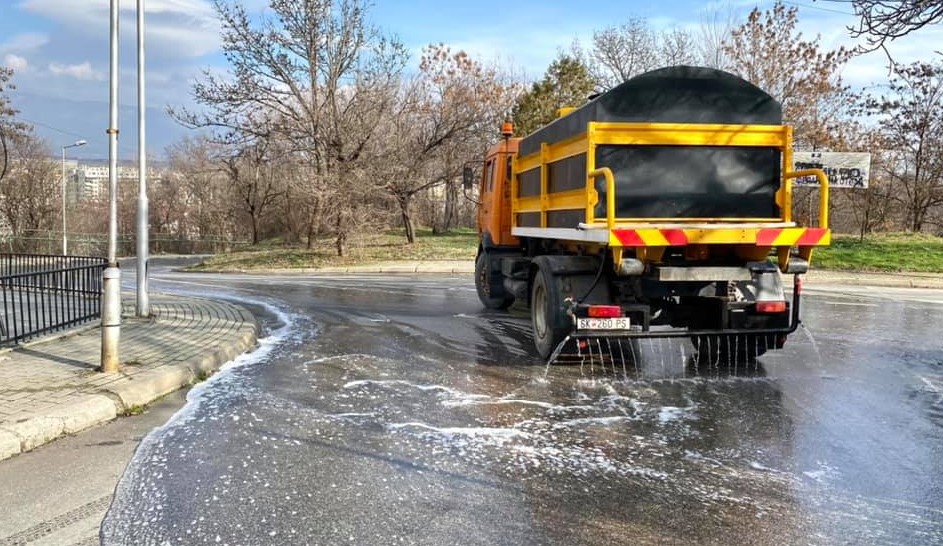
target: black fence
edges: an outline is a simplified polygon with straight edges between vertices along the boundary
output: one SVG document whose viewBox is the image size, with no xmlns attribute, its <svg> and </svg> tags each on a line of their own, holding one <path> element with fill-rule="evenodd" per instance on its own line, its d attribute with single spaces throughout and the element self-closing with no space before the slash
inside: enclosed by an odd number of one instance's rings
<svg viewBox="0 0 943 546">
<path fill-rule="evenodd" d="M 44 334 L 68 328 L 88 321 L 100 319 L 101 311 L 102 277 L 106 262 L 105 258 L 91 257 L 50 255 L 0 254 L 0 290 L 2 294 L 2 314 L 0 318 L 0 345 L 9 345 Z"/>
<path fill-rule="evenodd" d="M 149 250 L 151 254 L 213 254 L 247 248 L 252 244 L 250 240 L 204 239 L 180 238 L 157 234 L 152 234 L 149 238 Z M 0 236 L 0 251 L 16 254 L 55 254 L 62 251 L 62 232 L 46 231 L 29 231 L 16 236 Z M 108 243 L 108 235 L 71 233 L 68 239 L 68 250 L 71 255 L 102 256 L 107 255 Z M 134 237 L 120 236 L 116 242 L 117 257 L 136 256 L 136 241 Z"/>
</svg>

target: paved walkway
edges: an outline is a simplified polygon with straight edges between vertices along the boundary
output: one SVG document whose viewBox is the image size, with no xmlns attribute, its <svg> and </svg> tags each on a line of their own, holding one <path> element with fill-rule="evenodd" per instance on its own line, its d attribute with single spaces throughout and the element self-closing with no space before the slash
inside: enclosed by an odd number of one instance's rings
<svg viewBox="0 0 943 546">
<path fill-rule="evenodd" d="M 152 294 L 151 308 L 152 318 L 133 318 L 133 308 L 126 305 L 121 327 L 119 353 L 121 368 L 117 374 L 99 373 L 101 330 L 96 325 L 0 352 L 0 460 L 27 451 L 63 435 L 72 434 L 131 412 L 171 392 L 200 379 L 255 345 L 258 325 L 249 312 L 235 305 L 217 301 Z M 124 302 L 133 301 L 133 296 L 123 295 Z"/>
</svg>

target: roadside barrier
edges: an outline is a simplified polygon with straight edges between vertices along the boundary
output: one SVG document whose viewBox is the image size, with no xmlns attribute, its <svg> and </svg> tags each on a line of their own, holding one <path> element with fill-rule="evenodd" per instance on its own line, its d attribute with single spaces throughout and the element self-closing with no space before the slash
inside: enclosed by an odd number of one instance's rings
<svg viewBox="0 0 943 546">
<path fill-rule="evenodd" d="M 31 338 L 72 327 L 101 317 L 102 276 L 106 263 L 106 258 L 79 256 L 12 254 L 0 254 L 0 331 L 0 345 L 12 345 Z"/>
</svg>

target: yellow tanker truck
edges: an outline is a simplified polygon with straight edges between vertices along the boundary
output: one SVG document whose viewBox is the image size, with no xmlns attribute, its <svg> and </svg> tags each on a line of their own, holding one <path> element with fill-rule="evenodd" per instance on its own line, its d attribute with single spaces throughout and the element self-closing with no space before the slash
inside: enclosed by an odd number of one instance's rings
<svg viewBox="0 0 943 546">
<path fill-rule="evenodd" d="M 534 342 L 541 357 L 548 358 L 567 339 L 582 344 L 600 339 L 688 337 L 698 358 L 714 363 L 752 360 L 770 349 L 780 348 L 799 324 L 800 275 L 807 272 L 814 247 L 829 244 L 827 176 L 820 170 L 792 171 L 793 129 L 783 123 L 781 105 L 766 92 L 732 74 L 709 68 L 678 66 L 652 71 L 631 79 L 575 109 L 564 109 L 558 119 L 522 138 L 512 137 L 512 128 L 504 126 L 504 139 L 487 151 L 480 179 L 466 168 L 465 187 L 478 185 L 480 243 L 476 260 L 475 282 L 480 300 L 488 309 L 504 309 L 516 301 L 529 304 Z M 792 217 L 792 180 L 801 176 L 816 176 L 821 184 L 818 226 L 800 226 Z M 791 276 L 793 287 L 789 298 L 782 282 Z"/>
</svg>

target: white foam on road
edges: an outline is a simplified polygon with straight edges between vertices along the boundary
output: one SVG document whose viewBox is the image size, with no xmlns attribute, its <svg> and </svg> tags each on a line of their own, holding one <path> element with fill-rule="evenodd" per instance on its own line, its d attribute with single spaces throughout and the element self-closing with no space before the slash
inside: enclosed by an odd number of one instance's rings
<svg viewBox="0 0 943 546">
<path fill-rule="evenodd" d="M 553 410 L 561 408 L 561 406 L 546 402 L 521 399 L 492 398 L 487 396 L 479 395 L 472 395 L 456 399 L 444 401 L 443 405 L 450 407 L 485 405 L 516 405 L 533 406 Z"/>
<path fill-rule="evenodd" d="M 490 398 L 486 395 L 479 395 L 466 393 L 452 388 L 441 385 L 432 385 L 420 384 L 404 380 L 355 380 L 342 385 L 344 389 L 351 389 L 374 386 L 384 387 L 397 386 L 404 386 L 426 392 L 439 392 L 455 398 L 467 399 Z"/>
<path fill-rule="evenodd" d="M 266 302 L 249 300 L 244 298 L 243 302 L 261 306 L 278 317 L 281 325 L 266 337 L 258 340 L 258 346 L 254 351 L 246 353 L 223 365 L 218 372 L 205 381 L 193 387 L 187 394 L 187 403 L 163 425 L 151 431 L 141 442 L 116 488 L 113 503 L 102 525 L 102 534 L 105 539 L 126 536 L 129 529 L 139 526 L 142 522 L 131 520 L 140 508 L 141 498 L 147 498 L 151 510 L 165 500 L 160 484 L 161 475 L 153 470 L 166 469 L 167 457 L 163 443 L 164 436 L 182 429 L 185 435 L 187 426 L 196 416 L 201 408 L 212 400 L 211 395 L 222 391 L 229 394 L 242 392 L 251 386 L 238 382 L 238 377 L 233 372 L 239 369 L 266 361 L 277 347 L 298 335 L 296 324 L 302 319 Z M 240 423 L 239 418 L 232 416 L 233 422 Z M 112 513 L 117 508 L 118 512 Z"/>
<path fill-rule="evenodd" d="M 664 406 L 660 408 L 658 415 L 658 422 L 663 425 L 676 421 L 682 420 L 689 417 L 690 413 L 694 408 L 684 408 L 672 406 Z"/>
<path fill-rule="evenodd" d="M 419 422 L 406 422 L 404 423 L 391 423 L 386 425 L 387 428 L 394 431 L 404 429 L 418 430 L 432 433 L 446 437 L 468 436 L 469 437 L 488 438 L 502 440 L 513 438 L 526 438 L 530 436 L 528 433 L 512 428 L 474 427 L 437 427 Z"/>
<path fill-rule="evenodd" d="M 265 361 L 276 347 L 299 333 L 295 327 L 298 318 L 270 304 L 263 302 L 244 300 L 248 303 L 262 306 L 277 316 L 282 325 L 267 336 L 258 340 L 256 350 L 240 355 L 233 360 L 225 364 L 207 380 L 194 386 L 187 394 L 187 404 L 182 408 L 166 423 L 162 427 L 155 429 L 155 433 L 165 429 L 185 423 L 190 420 L 205 401 L 205 394 L 209 391 L 223 385 L 231 389 L 237 387 L 232 380 L 232 371 Z"/>
<path fill-rule="evenodd" d="M 552 427 L 579 427 L 599 425 L 605 426 L 609 426 L 620 423 L 630 421 L 636 421 L 640 419 L 632 416 L 622 415 L 624 416 L 610 416 L 592 417 L 578 418 L 552 422 Z"/>
</svg>

